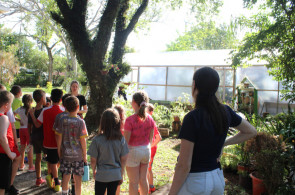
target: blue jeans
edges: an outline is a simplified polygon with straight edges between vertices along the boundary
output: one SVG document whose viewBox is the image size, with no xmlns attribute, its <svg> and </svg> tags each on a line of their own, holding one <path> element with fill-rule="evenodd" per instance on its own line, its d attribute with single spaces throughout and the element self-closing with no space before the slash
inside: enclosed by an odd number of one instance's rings
<svg viewBox="0 0 295 195">
<path fill-rule="evenodd" d="M 178 194 L 179 195 L 222 195 L 224 192 L 225 183 L 224 178 L 223 171 L 218 168 L 214 170 L 206 172 L 193 173 L 189 173 L 189 174 L 181 188 Z"/>
</svg>

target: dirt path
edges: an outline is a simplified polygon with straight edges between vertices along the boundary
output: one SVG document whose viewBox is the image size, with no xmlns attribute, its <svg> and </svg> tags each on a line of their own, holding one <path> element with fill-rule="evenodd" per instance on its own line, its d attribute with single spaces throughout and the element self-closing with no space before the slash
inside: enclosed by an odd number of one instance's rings
<svg viewBox="0 0 295 195">
<path fill-rule="evenodd" d="M 17 172 L 17 175 L 15 179 L 14 184 L 15 185 L 17 189 L 19 189 L 21 193 L 19 194 L 34 195 L 50 195 L 54 194 L 57 195 L 61 194 L 61 192 L 57 193 L 53 191 L 54 190 L 48 188 L 46 184 L 39 187 L 35 186 L 36 178 L 35 172 L 28 172 L 25 170 L 26 171 L 21 171 Z M 44 178 L 45 178 L 44 174 L 43 177 Z"/>
</svg>

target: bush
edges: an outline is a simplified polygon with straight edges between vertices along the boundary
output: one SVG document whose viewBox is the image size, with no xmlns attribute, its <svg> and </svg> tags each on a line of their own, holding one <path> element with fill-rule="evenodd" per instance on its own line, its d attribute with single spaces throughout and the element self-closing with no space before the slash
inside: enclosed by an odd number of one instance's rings
<svg viewBox="0 0 295 195">
<path fill-rule="evenodd" d="M 37 85 L 44 86 L 45 86 L 47 81 L 46 78 L 37 74 L 28 74 L 24 71 L 21 71 L 20 73 L 15 76 L 14 81 L 14 85 L 26 86 L 30 86 L 32 87 Z"/>
<path fill-rule="evenodd" d="M 285 143 L 279 138 L 268 133 L 262 132 L 258 132 L 257 136 L 247 141 L 245 148 L 246 151 L 250 153 L 250 159 L 252 164 L 255 171 L 255 176 L 263 180 L 266 187 L 269 193 L 273 194 L 278 191 L 279 187 L 284 183 L 284 167 L 286 160 L 283 154 L 286 150 Z"/>
</svg>

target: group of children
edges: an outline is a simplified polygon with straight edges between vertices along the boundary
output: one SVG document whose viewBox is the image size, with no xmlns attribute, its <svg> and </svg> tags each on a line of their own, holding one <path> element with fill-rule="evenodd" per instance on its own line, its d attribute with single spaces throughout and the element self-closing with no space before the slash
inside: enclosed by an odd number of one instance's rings
<svg viewBox="0 0 295 195">
<path fill-rule="evenodd" d="M 75 183 L 74 189 L 71 194 L 81 194 L 81 187 L 82 177 L 84 173 L 84 165 L 87 164 L 87 154 L 91 156 L 91 166 L 93 170 L 93 176 L 95 180 L 95 194 L 105 194 L 106 189 L 108 194 L 119 194 L 128 157 L 129 149 L 128 143 L 124 137 L 124 129 L 125 115 L 123 106 L 117 106 L 105 110 L 101 117 L 98 135 L 93 140 L 86 154 L 86 139 L 88 135 L 84 120 L 78 114 L 80 109 L 78 98 L 68 94 L 64 95 L 61 89 L 52 89 L 51 96 L 52 105 L 46 107 L 46 93 L 40 89 L 33 91 L 33 97 L 28 94 L 22 96 L 22 92 L 20 86 L 13 86 L 10 94 L 1 84 L 0 99 L 0 167 L 1 165 L 0 174 L 4 177 L 0 177 L 0 195 L 4 194 L 6 189 L 11 194 L 19 194 L 19 190 L 12 186 L 17 170 L 24 170 L 24 162 L 25 150 L 28 154 L 28 171 L 36 171 L 36 185 L 39 186 L 46 182 L 48 186 L 58 192 L 62 186 L 62 194 L 70 194 L 69 187 L 69 181 L 73 175 L 72 183 Z M 148 174 L 146 178 L 150 185 L 150 192 L 156 191 L 153 185 L 152 163 L 157 149 L 157 143 L 162 139 L 155 125 L 155 127 L 152 133 L 153 137 L 151 144 Z M 15 119 L 20 122 L 19 130 L 19 134 L 21 146 L 19 153 L 17 146 L 16 132 L 13 119 L 9 120 L 11 113 L 11 104 L 14 111 Z M 46 154 L 48 174 L 44 180 L 41 176 L 41 166 L 42 152 Z M 153 106 L 148 104 L 147 114 L 153 115 Z M 35 165 L 34 167 L 32 149 L 27 145 L 32 145 L 36 156 Z M 63 177 L 61 183 L 58 178 L 58 168 Z M 32 108 L 33 98 L 36 103 L 35 108 Z M 20 104 L 20 97 L 22 97 L 22 104 Z"/>
</svg>

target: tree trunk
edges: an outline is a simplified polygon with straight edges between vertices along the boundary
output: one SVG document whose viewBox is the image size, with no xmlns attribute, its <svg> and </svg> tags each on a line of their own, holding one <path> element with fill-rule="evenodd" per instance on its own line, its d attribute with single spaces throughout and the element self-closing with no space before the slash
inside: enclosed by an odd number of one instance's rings
<svg viewBox="0 0 295 195">
<path fill-rule="evenodd" d="M 104 110 L 110 107 L 112 107 L 112 100 L 118 81 L 117 81 L 112 78 L 111 79 L 110 73 L 105 75 L 101 74 L 100 70 L 98 70 L 94 71 L 85 66 L 87 77 L 89 82 L 90 90 L 90 98 L 88 102 L 87 101 L 88 107 L 88 111 L 86 115 L 85 121 L 87 125 L 87 127 L 90 133 L 94 131 L 97 131 L 100 123 L 101 116 Z M 91 60 L 89 60 L 89 64 L 91 64 Z"/>
<path fill-rule="evenodd" d="M 48 45 L 44 45 L 46 46 L 46 48 L 48 55 L 49 60 L 48 73 L 48 81 L 51 82 L 52 82 L 53 68 L 53 61 L 54 59 L 52 53 L 52 47 L 51 49 Z"/>
</svg>

